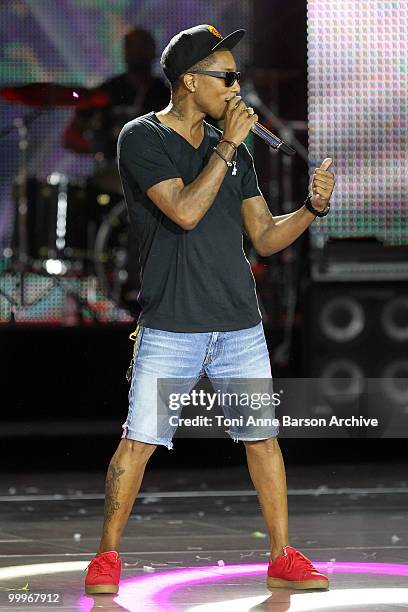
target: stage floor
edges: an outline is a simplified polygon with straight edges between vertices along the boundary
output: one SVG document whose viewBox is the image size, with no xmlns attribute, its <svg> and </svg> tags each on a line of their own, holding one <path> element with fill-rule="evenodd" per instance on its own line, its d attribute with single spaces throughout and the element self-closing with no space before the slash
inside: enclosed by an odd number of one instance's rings
<svg viewBox="0 0 408 612">
<path fill-rule="evenodd" d="M 104 473 L 13 474 L 0 476 L 0 610 L 40 609 L 38 603 L 16 604 L 15 600 L 31 593 L 59 593 L 59 603 L 40 604 L 42 610 L 102 610 L 217 612 L 307 610 L 408 610 L 408 465 L 390 463 L 353 466 L 293 467 L 288 469 L 290 525 L 290 543 L 312 559 L 324 571 L 329 573 L 332 588 L 326 592 L 277 590 L 269 592 L 265 584 L 268 544 L 258 503 L 245 468 L 184 471 L 147 470 L 141 493 L 136 503 L 122 540 L 121 555 L 124 564 L 119 595 L 84 596 L 84 570 L 97 549 L 102 521 Z"/>
</svg>

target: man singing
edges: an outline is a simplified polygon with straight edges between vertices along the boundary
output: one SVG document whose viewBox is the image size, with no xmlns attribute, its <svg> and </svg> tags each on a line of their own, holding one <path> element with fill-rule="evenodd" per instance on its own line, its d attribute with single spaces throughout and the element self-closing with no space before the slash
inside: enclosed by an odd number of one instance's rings
<svg viewBox="0 0 408 612">
<path fill-rule="evenodd" d="M 159 444 L 171 449 L 175 427 L 158 418 L 157 379 L 178 379 L 179 389 L 189 392 L 203 375 L 231 390 L 234 380 L 248 379 L 248 386 L 252 388 L 255 380 L 262 380 L 272 390 L 272 375 L 252 273 L 242 247 L 243 230 L 247 233 L 259 255 L 268 256 L 288 247 L 320 216 L 327 214 L 335 180 L 328 170 L 332 160 L 327 157 L 313 176 L 310 196 L 297 211 L 283 216 L 273 217 L 259 189 L 251 155 L 243 142 L 258 117 L 240 98 L 239 74 L 231 51 L 244 35 L 244 30 L 238 30 L 224 38 L 213 26 L 200 25 L 179 33 L 169 42 L 162 55 L 161 64 L 172 90 L 171 103 L 161 112 L 152 112 L 126 123 L 118 139 L 119 169 L 131 222 L 139 238 L 142 279 L 139 299 L 142 310 L 136 331 L 128 414 L 124 424 L 122 438 L 108 468 L 103 531 L 98 552 L 89 565 L 85 586 L 87 594 L 117 592 L 121 569 L 119 550 L 120 538 L 140 487 L 147 461 Z M 317 571 L 309 560 L 289 544 L 286 481 L 284 465 L 277 438 L 278 427 L 233 426 L 228 432 L 233 439 L 244 443 L 250 475 L 257 492 L 271 543 L 267 586 L 299 589 L 328 588 L 328 578 Z M 223 133 L 203 120 L 206 115 L 224 122 Z M 231 416 L 231 406 L 224 405 L 224 415 Z M 237 407 L 244 416 L 249 408 Z"/>
</svg>

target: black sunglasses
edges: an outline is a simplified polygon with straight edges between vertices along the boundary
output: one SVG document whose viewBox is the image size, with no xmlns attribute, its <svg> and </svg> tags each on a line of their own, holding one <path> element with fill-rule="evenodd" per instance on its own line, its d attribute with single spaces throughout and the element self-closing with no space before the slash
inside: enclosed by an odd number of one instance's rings
<svg viewBox="0 0 408 612">
<path fill-rule="evenodd" d="M 220 78 L 224 78 L 226 87 L 231 87 L 235 82 L 240 83 L 241 73 L 238 71 L 214 71 L 196 70 L 194 71 L 188 71 L 189 73 L 198 74 L 202 74 L 214 77 Z"/>
</svg>

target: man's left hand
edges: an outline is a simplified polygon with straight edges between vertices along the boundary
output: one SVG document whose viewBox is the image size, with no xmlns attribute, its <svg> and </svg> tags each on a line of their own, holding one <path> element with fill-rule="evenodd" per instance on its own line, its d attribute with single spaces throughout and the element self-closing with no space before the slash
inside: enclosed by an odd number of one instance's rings
<svg viewBox="0 0 408 612">
<path fill-rule="evenodd" d="M 327 170 L 332 163 L 332 158 L 325 158 L 320 167 L 315 169 L 312 179 L 310 190 L 311 195 L 312 193 L 311 203 L 314 208 L 319 211 L 324 211 L 329 201 L 335 185 L 334 175 Z"/>
</svg>

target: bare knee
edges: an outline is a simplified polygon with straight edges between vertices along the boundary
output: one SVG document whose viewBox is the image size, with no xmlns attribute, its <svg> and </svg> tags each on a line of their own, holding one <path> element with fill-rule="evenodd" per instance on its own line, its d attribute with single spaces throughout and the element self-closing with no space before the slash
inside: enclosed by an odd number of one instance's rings
<svg viewBox="0 0 408 612">
<path fill-rule="evenodd" d="M 271 454 L 275 453 L 279 450 L 279 446 L 278 439 L 275 437 L 269 439 L 254 441 L 243 441 L 245 445 L 246 451 L 252 454 L 264 454 L 266 453 Z"/>
<path fill-rule="evenodd" d="M 149 459 L 157 447 L 157 445 L 130 439 L 122 438 L 118 448 L 132 455 L 135 460 L 146 461 Z"/>
</svg>

